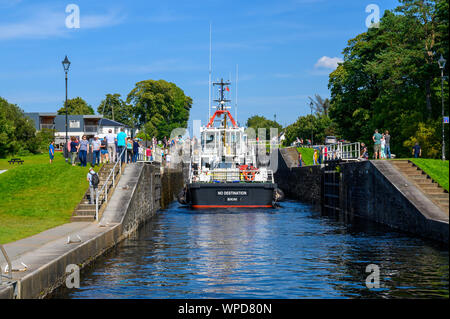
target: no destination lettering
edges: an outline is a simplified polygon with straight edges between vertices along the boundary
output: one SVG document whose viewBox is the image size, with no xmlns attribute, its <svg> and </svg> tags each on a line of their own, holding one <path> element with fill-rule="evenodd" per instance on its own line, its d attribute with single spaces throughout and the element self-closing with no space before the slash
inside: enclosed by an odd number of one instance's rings
<svg viewBox="0 0 450 319">
<path fill-rule="evenodd" d="M 217 191 L 217 195 L 222 196 L 247 196 L 247 191 L 243 190 L 229 190 L 227 191 Z"/>
</svg>

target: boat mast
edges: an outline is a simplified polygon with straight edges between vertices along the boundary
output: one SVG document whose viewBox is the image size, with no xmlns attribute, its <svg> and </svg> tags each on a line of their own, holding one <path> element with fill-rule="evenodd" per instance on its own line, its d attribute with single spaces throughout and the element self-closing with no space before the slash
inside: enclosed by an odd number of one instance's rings
<svg viewBox="0 0 450 319">
<path fill-rule="evenodd" d="M 222 81 L 213 83 L 213 85 L 219 85 L 220 87 L 219 91 L 220 91 L 220 98 L 213 101 L 220 103 L 219 104 L 217 108 L 219 110 L 224 112 L 227 108 L 225 104 L 227 102 L 231 102 L 231 100 L 226 99 L 224 95 L 225 86 L 229 86 L 231 83 L 227 81 L 228 82 L 224 82 L 222 77 L 221 80 Z M 224 129 L 223 142 L 225 148 L 226 138 L 226 133 L 225 131 L 227 127 L 227 113 L 223 112 L 224 118 Z"/>
<path fill-rule="evenodd" d="M 211 83 L 212 65 L 212 27 L 210 22 L 210 38 L 209 57 L 209 88 L 208 107 L 208 122 L 211 117 Z"/>
<path fill-rule="evenodd" d="M 238 99 L 238 64 L 236 64 L 236 80 L 235 97 L 235 120 L 237 123 L 237 107 L 238 101 L 237 103 Z"/>
</svg>

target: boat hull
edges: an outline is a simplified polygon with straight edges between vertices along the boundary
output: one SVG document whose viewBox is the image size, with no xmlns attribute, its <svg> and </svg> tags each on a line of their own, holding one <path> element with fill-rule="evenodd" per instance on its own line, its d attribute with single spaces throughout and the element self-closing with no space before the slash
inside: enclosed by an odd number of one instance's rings
<svg viewBox="0 0 450 319">
<path fill-rule="evenodd" d="M 187 185 L 187 200 L 189 205 L 193 208 L 266 208 L 273 207 L 273 201 L 274 191 L 277 187 L 277 185 L 273 183 L 213 183 L 209 184 L 203 183 L 193 183 Z"/>
</svg>

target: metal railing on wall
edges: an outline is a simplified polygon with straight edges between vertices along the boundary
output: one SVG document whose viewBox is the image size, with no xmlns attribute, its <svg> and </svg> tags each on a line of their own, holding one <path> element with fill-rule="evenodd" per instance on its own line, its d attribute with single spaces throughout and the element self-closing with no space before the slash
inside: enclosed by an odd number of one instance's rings
<svg viewBox="0 0 450 319">
<path fill-rule="evenodd" d="M 7 263 L 8 270 L 9 276 L 5 276 L 3 275 L 3 271 L 0 266 L 0 284 L 2 283 L 3 277 L 5 277 L 11 280 L 12 280 L 12 265 L 10 260 L 3 245 L 0 244 L 0 251 L 1 251 L 3 256 Z M 6 270 L 5 271 L 6 273 Z"/>
<path fill-rule="evenodd" d="M 116 175 L 120 175 L 122 172 L 122 157 L 124 156 L 126 162 L 127 156 L 127 148 L 125 147 L 119 155 L 118 154 L 117 160 L 110 173 L 107 177 L 101 189 L 96 192 L 96 200 L 95 198 L 96 211 L 95 218 L 98 222 L 99 202 L 99 198 L 103 192 L 104 198 L 106 204 L 108 200 L 108 183 L 112 177 L 112 188 L 113 186 L 114 188 Z M 116 169 L 117 165 L 119 165 L 119 169 L 118 173 L 116 173 Z"/>
<path fill-rule="evenodd" d="M 323 155 L 325 160 L 356 160 L 360 158 L 360 142 L 350 143 L 344 144 L 341 142 L 333 144 L 326 145 L 326 151 L 323 151 Z"/>
</svg>

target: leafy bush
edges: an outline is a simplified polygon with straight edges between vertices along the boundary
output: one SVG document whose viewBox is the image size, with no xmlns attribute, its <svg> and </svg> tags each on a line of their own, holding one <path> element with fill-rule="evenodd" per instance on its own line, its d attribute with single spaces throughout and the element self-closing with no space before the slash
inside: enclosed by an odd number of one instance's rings
<svg viewBox="0 0 450 319">
<path fill-rule="evenodd" d="M 23 111 L 16 105 L 10 104 L 4 99 L 0 97 L 0 159 L 12 154 L 23 153 L 34 153 L 38 152 L 38 147 L 36 143 L 35 128 L 31 120 L 24 116 Z"/>
<path fill-rule="evenodd" d="M 441 154 L 441 145 L 439 135 L 440 131 L 435 129 L 437 122 L 430 122 L 426 123 L 420 122 L 417 129 L 416 133 L 402 144 L 411 151 L 416 142 L 418 142 L 422 149 L 422 158 L 439 158 Z"/>
</svg>

